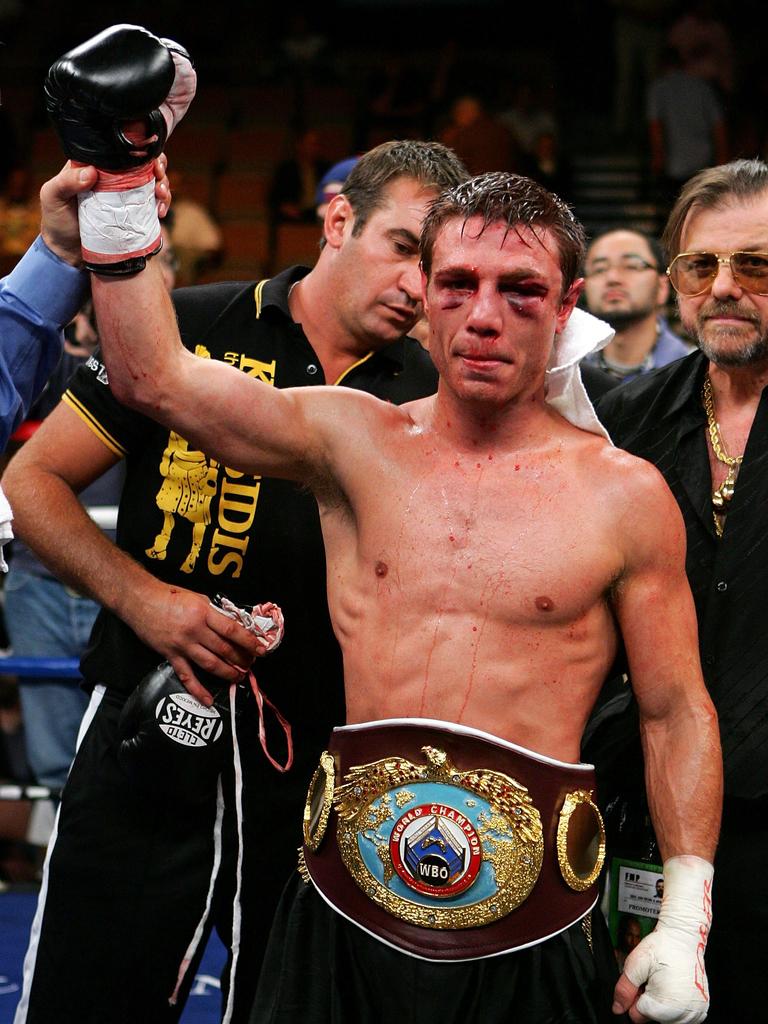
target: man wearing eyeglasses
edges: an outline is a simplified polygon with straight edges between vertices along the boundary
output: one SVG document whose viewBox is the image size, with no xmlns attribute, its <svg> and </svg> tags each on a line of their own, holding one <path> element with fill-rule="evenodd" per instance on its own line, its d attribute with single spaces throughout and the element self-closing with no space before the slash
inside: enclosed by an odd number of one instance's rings
<svg viewBox="0 0 768 1024">
<path fill-rule="evenodd" d="M 725 769 L 725 803 L 714 890 L 714 925 L 706 958 L 711 990 L 710 1022 L 755 1021 L 764 1017 L 764 1000 L 758 980 L 764 973 L 763 939 L 768 926 L 768 654 L 765 610 L 768 605 L 768 398 L 762 395 L 768 376 L 768 165 L 759 160 L 741 160 L 700 172 L 685 185 L 669 217 L 663 240 L 670 262 L 668 274 L 676 293 L 682 321 L 700 349 L 681 361 L 610 392 L 597 408 L 615 443 L 654 463 L 662 471 L 682 510 L 687 528 L 687 571 L 697 610 L 704 677 L 719 714 Z"/>
<path fill-rule="evenodd" d="M 669 298 L 669 283 L 664 271 L 663 253 L 657 240 L 638 231 L 618 229 L 598 234 L 587 249 L 584 271 L 586 306 L 591 313 L 607 321 L 616 332 L 612 341 L 600 352 L 589 357 L 591 362 L 621 383 L 678 359 L 690 352 L 690 346 L 672 332 L 661 313 Z"/>
</svg>

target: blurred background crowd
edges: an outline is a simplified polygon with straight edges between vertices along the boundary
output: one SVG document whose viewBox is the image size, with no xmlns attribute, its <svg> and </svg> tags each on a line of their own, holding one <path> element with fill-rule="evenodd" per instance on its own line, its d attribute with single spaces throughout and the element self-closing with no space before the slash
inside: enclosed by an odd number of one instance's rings
<svg viewBox="0 0 768 1024">
<path fill-rule="evenodd" d="M 313 192 L 325 169 L 388 138 L 437 138 L 453 146 L 473 173 L 504 168 L 530 174 L 566 197 L 592 233 L 622 221 L 652 232 L 658 229 L 676 186 L 701 167 L 731 157 L 764 155 L 768 141 L 762 112 L 768 85 L 762 50 L 763 4 L 747 0 L 736 11 L 718 0 L 583 0 L 540 7 L 483 0 L 470 3 L 339 0 L 322 6 L 299 4 L 271 11 L 252 3 L 221 3 L 213 13 L 171 0 L 162 4 L 132 3 L 129 19 L 187 44 L 201 75 L 198 96 L 170 151 L 176 198 L 175 240 L 181 281 L 254 276 L 316 253 Z M 36 194 L 40 184 L 60 164 L 60 149 L 43 111 L 41 81 L 49 63 L 78 40 L 126 16 L 124 9 L 108 4 L 79 11 L 76 28 L 66 7 L 0 0 L 1 175 L 0 226 L 4 271 L 22 253 L 37 227 Z"/>
</svg>

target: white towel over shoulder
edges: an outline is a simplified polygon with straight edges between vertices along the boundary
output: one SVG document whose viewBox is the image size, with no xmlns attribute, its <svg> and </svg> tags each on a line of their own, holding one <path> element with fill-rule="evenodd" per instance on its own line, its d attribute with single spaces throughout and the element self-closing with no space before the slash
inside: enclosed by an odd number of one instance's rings
<svg viewBox="0 0 768 1024">
<path fill-rule="evenodd" d="M 605 347 L 614 336 L 614 331 L 607 323 L 576 307 L 572 313 L 565 330 L 555 340 L 546 377 L 546 400 L 563 416 L 576 426 L 604 437 L 610 441 L 609 435 L 598 419 L 581 378 L 579 363 L 588 355 Z"/>
</svg>

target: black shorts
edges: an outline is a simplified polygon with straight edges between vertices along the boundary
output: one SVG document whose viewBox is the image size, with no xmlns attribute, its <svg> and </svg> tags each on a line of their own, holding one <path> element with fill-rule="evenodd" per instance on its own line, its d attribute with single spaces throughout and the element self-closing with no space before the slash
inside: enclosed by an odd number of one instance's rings
<svg viewBox="0 0 768 1024">
<path fill-rule="evenodd" d="M 251 1017 L 251 1024 L 424 1024 L 425 1020 L 453 1024 L 610 1024 L 626 1019 L 610 1012 L 618 971 L 601 913 L 593 912 L 591 949 L 581 922 L 546 942 L 522 951 L 468 962 L 436 963 L 410 957 L 378 941 L 334 912 L 298 874 L 288 884 L 276 916 Z"/>
</svg>

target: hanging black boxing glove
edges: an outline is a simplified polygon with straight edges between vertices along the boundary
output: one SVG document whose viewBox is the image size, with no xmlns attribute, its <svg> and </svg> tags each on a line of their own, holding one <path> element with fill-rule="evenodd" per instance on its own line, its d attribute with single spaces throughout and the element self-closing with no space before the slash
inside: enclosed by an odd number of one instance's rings
<svg viewBox="0 0 768 1024">
<path fill-rule="evenodd" d="M 170 664 L 166 661 L 142 680 L 125 702 L 118 725 L 119 739 L 118 762 L 135 784 L 150 791 L 166 793 L 175 800 L 192 803 L 210 798 L 215 792 L 219 774 L 227 761 L 232 762 L 233 751 L 230 691 L 235 686 L 235 720 L 254 682 L 246 676 L 238 684 L 231 684 L 196 667 L 197 676 L 215 699 L 210 707 L 202 704 L 187 691 Z M 258 636 L 265 651 L 274 650 L 280 643 L 283 633 L 283 616 L 279 608 L 271 602 L 255 606 L 249 611 L 239 608 L 226 598 L 218 595 L 212 601 L 213 606 Z M 278 767 L 267 751 L 262 737 L 262 745 L 269 760 Z M 287 739 L 290 747 L 290 726 Z M 275 708 L 279 720 L 284 721 Z"/>
<path fill-rule="evenodd" d="M 117 24 L 60 57 L 50 68 L 45 83 L 46 105 L 67 156 L 78 163 L 95 165 L 100 173 L 94 189 L 77 197 L 84 264 L 96 273 L 112 275 L 133 273 L 146 267 L 146 259 L 161 247 L 161 235 L 155 200 L 153 159 L 162 152 L 168 137 L 186 111 L 195 93 L 196 77 L 189 55 L 178 43 L 158 37 L 138 26 Z"/>
<path fill-rule="evenodd" d="M 168 662 L 164 662 L 144 678 L 126 701 L 119 722 L 118 761 L 133 782 L 144 788 L 165 793 L 180 801 L 195 802 L 209 799 L 215 790 L 219 772 L 232 751 L 228 685 L 197 669 L 201 680 L 215 696 L 214 704 L 208 708 L 189 694 Z"/>
</svg>

